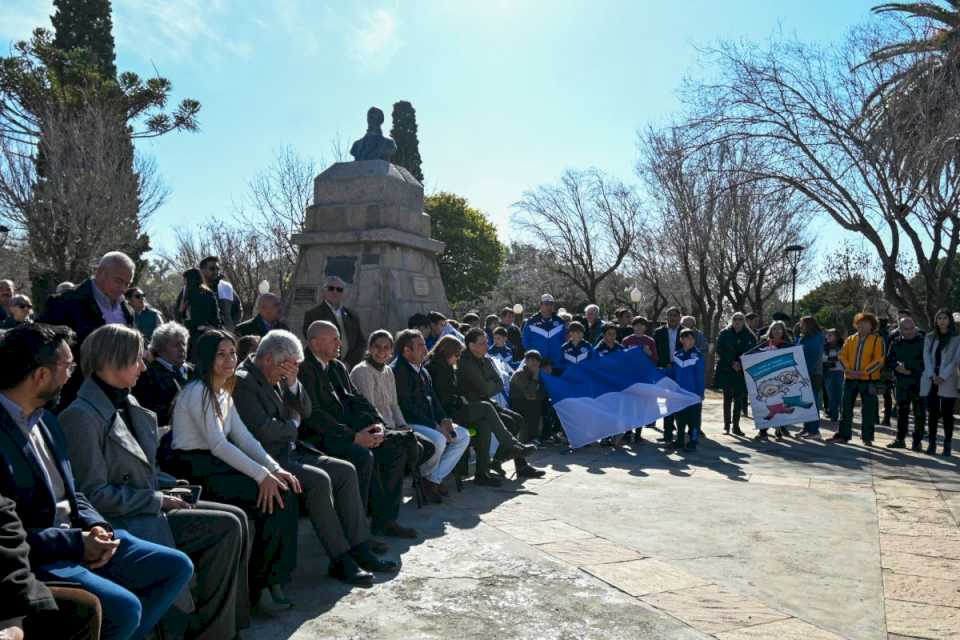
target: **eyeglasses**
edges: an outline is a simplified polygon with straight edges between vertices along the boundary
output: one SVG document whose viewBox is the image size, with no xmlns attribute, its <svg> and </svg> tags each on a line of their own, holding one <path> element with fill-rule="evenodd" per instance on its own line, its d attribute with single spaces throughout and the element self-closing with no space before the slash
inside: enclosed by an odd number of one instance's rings
<svg viewBox="0 0 960 640">
<path fill-rule="evenodd" d="M 343 287 L 331 286 L 327 286 L 327 291 L 334 291 L 343 293 L 341 292 L 345 291 Z"/>
<path fill-rule="evenodd" d="M 72 376 L 77 367 L 76 362 L 72 361 L 68 363 L 60 362 L 55 363 L 57 367 L 65 365 L 65 369 L 68 376 Z"/>
<path fill-rule="evenodd" d="M 136 299 L 143 299 L 144 295 L 142 294 L 135 294 L 131 296 L 131 298 Z"/>
<path fill-rule="evenodd" d="M 19 303 L 15 305 L 13 306 L 15 306 L 22 309 L 33 309 L 32 305 Z"/>
</svg>

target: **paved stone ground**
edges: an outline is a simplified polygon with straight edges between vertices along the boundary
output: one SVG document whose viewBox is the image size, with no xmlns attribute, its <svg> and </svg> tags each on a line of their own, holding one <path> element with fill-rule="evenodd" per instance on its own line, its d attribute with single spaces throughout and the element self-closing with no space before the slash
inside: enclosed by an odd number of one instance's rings
<svg viewBox="0 0 960 640">
<path fill-rule="evenodd" d="M 301 521 L 300 562 L 290 593 L 298 605 L 290 612 L 260 614 L 244 637 L 266 640 L 283 638 L 430 639 L 696 639 L 738 640 L 960 638 L 960 460 L 884 449 L 893 432 L 881 426 L 876 448 L 797 441 L 759 443 L 722 434 L 719 400 L 711 396 L 704 407 L 706 440 L 695 454 L 668 453 L 650 441 L 660 432 L 645 430 L 647 442 L 615 450 L 594 446 L 567 455 L 556 449 L 540 451 L 533 462 L 549 471 L 544 480 L 506 483 L 502 489 L 474 488 L 469 482 L 441 506 L 405 505 L 401 521 L 419 528 L 425 537 L 412 545 L 392 543 L 394 557 L 401 555 L 405 567 L 398 576 L 381 579 L 372 589 L 349 589 L 326 577 L 326 559 L 306 521 Z"/>
</svg>

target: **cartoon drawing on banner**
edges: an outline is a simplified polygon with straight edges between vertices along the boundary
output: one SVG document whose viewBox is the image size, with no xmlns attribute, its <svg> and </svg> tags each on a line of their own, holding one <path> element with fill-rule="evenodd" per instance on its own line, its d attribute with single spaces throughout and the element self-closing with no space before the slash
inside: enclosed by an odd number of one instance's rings
<svg viewBox="0 0 960 640">
<path fill-rule="evenodd" d="M 757 428 L 767 428 L 802 423 L 815 420 L 819 417 L 815 404 L 812 386 L 800 346 L 788 349 L 756 352 L 744 355 L 741 360 Z"/>
</svg>

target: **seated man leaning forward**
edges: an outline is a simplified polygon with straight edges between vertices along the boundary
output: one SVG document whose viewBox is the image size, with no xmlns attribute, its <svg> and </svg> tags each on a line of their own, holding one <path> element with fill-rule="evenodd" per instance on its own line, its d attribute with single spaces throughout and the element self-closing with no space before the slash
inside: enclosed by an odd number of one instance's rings
<svg viewBox="0 0 960 640">
<path fill-rule="evenodd" d="M 301 439 L 330 455 L 352 463 L 356 469 L 360 482 L 360 490 L 365 505 L 369 495 L 374 534 L 406 538 L 417 538 L 417 532 L 398 523 L 399 510 L 402 499 L 403 477 L 408 458 L 414 464 L 418 457 L 418 445 L 411 431 L 385 429 L 383 419 L 351 381 L 345 365 L 337 359 L 341 344 L 337 327 L 329 321 L 317 320 L 307 328 L 308 352 L 299 370 L 299 378 L 309 397 L 312 407 L 311 415 L 304 417 L 299 427 Z"/>
<path fill-rule="evenodd" d="M 386 331 L 371 335 L 368 360 L 353 370 L 351 377 L 362 391 L 366 385 L 376 397 L 390 399 L 394 408 L 393 414 L 396 420 L 402 420 L 415 431 L 429 440 L 432 446 L 432 454 L 419 468 L 425 493 L 432 502 L 439 503 L 447 492 L 441 483 L 458 463 L 469 443 L 469 433 L 462 427 L 453 424 L 443 411 L 439 398 L 433 389 L 429 374 L 422 365 L 427 353 L 424 340 L 419 331 L 408 329 L 398 333 L 396 349 L 397 356 L 392 365 L 387 366 L 394 354 L 394 342 Z M 382 394 L 376 393 L 377 381 L 383 381 L 386 388 Z M 364 382 L 364 378 L 372 382 Z"/>
<path fill-rule="evenodd" d="M 122 529 L 112 527 L 76 487 L 64 435 L 55 416 L 44 407 L 55 402 L 75 367 L 70 347 L 74 333 L 66 327 L 32 324 L 11 329 L 0 340 L 0 431 L 0 493 L 14 500 L 30 545 L 30 563 L 37 577 L 45 581 L 68 581 L 92 593 L 100 600 L 104 618 L 101 639 L 112 640 L 144 637 L 159 621 L 194 574 L 191 560 L 182 552 L 140 539 Z"/>
<path fill-rule="evenodd" d="M 271 456 L 298 478 L 302 487 L 308 517 L 330 560 L 330 575 L 350 584 L 370 586 L 374 580 L 371 571 L 393 572 L 399 569 L 399 562 L 378 558 L 374 555 L 355 468 L 349 462 L 325 456 L 315 447 L 298 439 L 298 426 L 312 414 L 311 400 L 296 376 L 304 355 L 300 340 L 288 330 L 271 330 L 262 338 L 255 353 L 238 366 L 234 397 L 239 416 Z"/>
</svg>

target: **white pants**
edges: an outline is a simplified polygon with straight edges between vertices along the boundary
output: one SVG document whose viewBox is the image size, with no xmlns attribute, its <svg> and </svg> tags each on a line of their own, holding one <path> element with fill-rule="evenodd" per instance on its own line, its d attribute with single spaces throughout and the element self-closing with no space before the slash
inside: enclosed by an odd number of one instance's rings
<svg viewBox="0 0 960 640">
<path fill-rule="evenodd" d="M 453 425 L 456 436 L 453 442 L 448 443 L 444 434 L 435 428 L 415 424 L 410 425 L 415 432 L 429 438 L 435 447 L 434 455 L 420 466 L 421 475 L 430 481 L 439 484 L 454 468 L 461 458 L 464 451 L 468 446 L 470 441 L 470 435 L 466 428 L 458 425 Z"/>
</svg>

